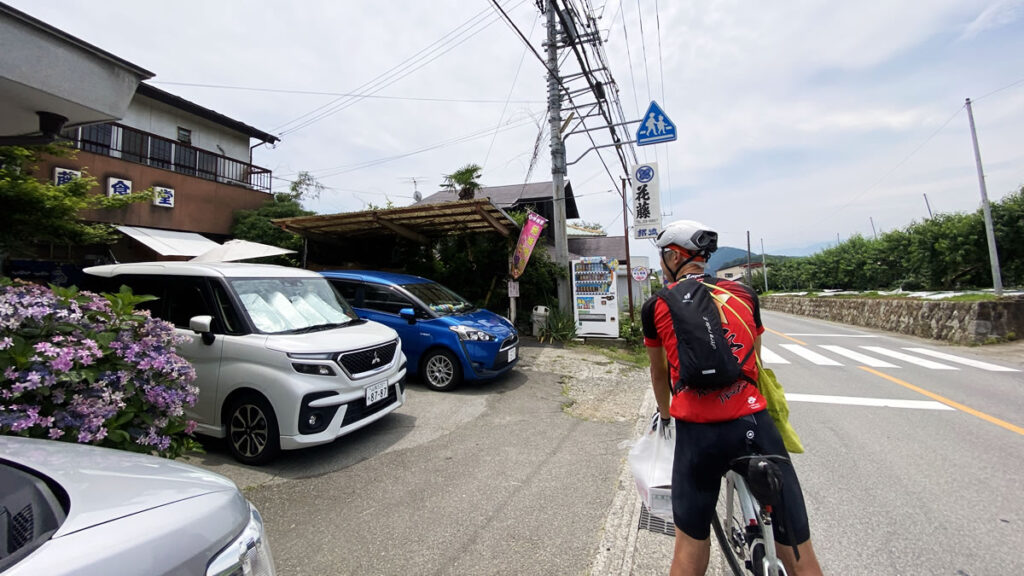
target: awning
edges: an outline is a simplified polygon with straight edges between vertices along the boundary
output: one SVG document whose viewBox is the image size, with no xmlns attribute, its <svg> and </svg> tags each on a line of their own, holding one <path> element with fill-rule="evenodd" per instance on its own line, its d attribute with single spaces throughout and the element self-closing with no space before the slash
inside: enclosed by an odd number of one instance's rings
<svg viewBox="0 0 1024 576">
<path fill-rule="evenodd" d="M 119 231 L 148 247 L 162 256 L 197 256 L 221 245 L 196 233 L 127 226 L 116 226 Z"/>
<path fill-rule="evenodd" d="M 296 251 L 265 244 L 238 239 L 234 239 L 226 242 L 190 260 L 196 262 L 229 262 L 295 253 Z"/>
</svg>

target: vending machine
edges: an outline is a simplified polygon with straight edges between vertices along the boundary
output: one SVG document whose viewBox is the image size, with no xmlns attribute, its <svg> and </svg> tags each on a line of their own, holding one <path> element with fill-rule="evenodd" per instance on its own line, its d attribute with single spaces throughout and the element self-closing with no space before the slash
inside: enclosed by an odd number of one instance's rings
<svg viewBox="0 0 1024 576">
<path fill-rule="evenodd" d="M 616 292 L 616 271 L 618 267 L 618 260 L 601 257 L 587 257 L 571 262 L 574 308 L 577 336 L 594 336 L 619 337 L 618 318 L 618 304 Z"/>
</svg>

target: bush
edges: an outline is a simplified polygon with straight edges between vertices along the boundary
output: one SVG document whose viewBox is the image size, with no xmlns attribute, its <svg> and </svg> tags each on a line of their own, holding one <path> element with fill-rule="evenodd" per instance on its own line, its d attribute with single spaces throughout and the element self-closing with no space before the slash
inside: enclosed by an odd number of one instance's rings
<svg viewBox="0 0 1024 576">
<path fill-rule="evenodd" d="M 542 328 L 538 338 L 540 342 L 549 341 L 555 341 L 564 343 L 574 340 L 577 336 L 574 314 L 563 312 L 555 302 L 548 306 L 549 312 L 546 323 Z"/>
<path fill-rule="evenodd" d="M 134 295 L 124 287 L 118 294 L 100 296 L 92 293 L 4 280 L 0 285 L 0 433 L 99 445 L 137 452 L 153 453 L 172 458 L 199 446 L 190 436 L 196 423 L 185 418 L 184 408 L 195 404 L 197 392 L 193 367 L 173 350 L 178 341 L 171 325 L 134 310 L 134 305 L 154 298 Z"/>
</svg>

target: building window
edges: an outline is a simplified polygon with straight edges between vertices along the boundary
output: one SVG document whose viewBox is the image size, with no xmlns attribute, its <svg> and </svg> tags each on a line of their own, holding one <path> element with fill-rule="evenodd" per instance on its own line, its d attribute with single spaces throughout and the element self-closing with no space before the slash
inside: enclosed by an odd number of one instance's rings
<svg viewBox="0 0 1024 576">
<path fill-rule="evenodd" d="M 192 141 L 191 136 L 191 130 L 178 126 L 177 131 L 177 138 L 179 142 L 189 145 L 191 145 Z"/>
<path fill-rule="evenodd" d="M 182 173 L 195 176 L 196 172 L 196 150 L 190 147 L 178 145 L 175 148 L 175 156 L 174 160 L 175 166 L 175 170 Z"/>
<path fill-rule="evenodd" d="M 122 157 L 126 160 L 142 163 L 148 156 L 149 136 L 141 132 L 126 128 L 122 128 Z"/>
<path fill-rule="evenodd" d="M 159 138 L 151 138 L 150 160 L 150 164 L 154 166 L 166 169 L 172 169 L 171 161 L 172 157 L 172 145 L 170 141 Z"/>
<path fill-rule="evenodd" d="M 87 151 L 99 154 L 109 155 L 112 137 L 112 125 L 108 124 L 93 124 L 82 128 L 82 148 Z"/>
</svg>

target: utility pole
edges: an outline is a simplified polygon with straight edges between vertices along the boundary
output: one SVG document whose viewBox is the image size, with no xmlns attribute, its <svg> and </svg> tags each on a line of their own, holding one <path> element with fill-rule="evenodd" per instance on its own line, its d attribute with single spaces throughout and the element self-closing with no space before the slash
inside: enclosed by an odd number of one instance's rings
<svg viewBox="0 0 1024 576">
<path fill-rule="evenodd" d="M 764 279 L 765 290 L 766 294 L 769 290 L 768 285 L 766 259 L 763 238 L 760 239 L 761 244 L 762 256 L 762 267 Z"/>
<path fill-rule="evenodd" d="M 630 259 L 629 235 L 628 230 L 628 217 L 629 213 L 626 204 L 626 190 L 627 182 L 626 178 L 621 178 L 622 186 L 623 218 L 624 236 L 626 260 L 625 264 L 627 280 L 627 287 L 629 302 L 629 315 L 631 324 L 634 318 L 634 311 L 633 290 L 632 286 L 633 280 Z"/>
<path fill-rule="evenodd" d="M 873 217 L 869 216 L 869 218 L 873 232 L 874 239 L 878 240 L 877 239 L 877 233 L 874 222 L 873 221 Z"/>
<path fill-rule="evenodd" d="M 996 296 L 1001 296 L 1003 291 L 1002 281 L 992 218 L 977 137 L 970 98 L 966 98 L 966 103 L 978 176 L 989 254 L 994 288 Z"/>
<path fill-rule="evenodd" d="M 752 287 L 751 260 L 750 233 L 749 229 L 747 232 L 747 258 L 746 275 L 747 285 Z"/>
<path fill-rule="evenodd" d="M 927 195 L 925 192 L 924 194 L 923 194 L 927 209 L 929 215 L 929 219 L 932 219 L 933 217 L 932 211 L 930 207 L 930 204 L 928 200 Z"/>
<path fill-rule="evenodd" d="M 840 235 L 837 231 L 837 242 L 836 246 L 838 247 L 841 244 Z"/>
<path fill-rule="evenodd" d="M 547 28 L 548 107 L 549 111 L 551 158 L 553 187 L 552 193 L 553 203 L 553 222 L 555 249 L 555 262 L 565 274 L 559 276 L 557 282 L 557 293 L 560 308 L 567 313 L 570 309 L 571 295 L 568 274 L 568 258 L 564 180 L 566 172 L 565 150 L 561 135 L 561 105 L 560 82 L 558 66 L 558 20 L 554 0 L 547 0 L 545 13 Z"/>
</svg>

